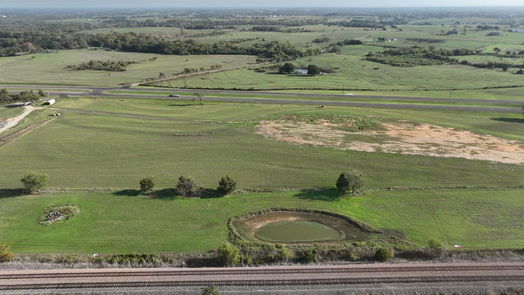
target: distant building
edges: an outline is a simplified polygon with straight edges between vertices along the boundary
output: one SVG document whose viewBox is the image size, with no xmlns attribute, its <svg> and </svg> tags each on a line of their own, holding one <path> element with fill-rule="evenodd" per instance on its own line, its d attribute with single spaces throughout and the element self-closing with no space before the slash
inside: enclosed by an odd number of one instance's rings
<svg viewBox="0 0 524 295">
<path fill-rule="evenodd" d="M 53 105 L 57 102 L 56 101 L 55 99 L 51 99 L 47 101 L 43 104 L 46 105 Z"/>
<path fill-rule="evenodd" d="M 524 29 L 511 28 L 509 31 L 509 32 L 518 33 L 524 33 Z"/>
</svg>

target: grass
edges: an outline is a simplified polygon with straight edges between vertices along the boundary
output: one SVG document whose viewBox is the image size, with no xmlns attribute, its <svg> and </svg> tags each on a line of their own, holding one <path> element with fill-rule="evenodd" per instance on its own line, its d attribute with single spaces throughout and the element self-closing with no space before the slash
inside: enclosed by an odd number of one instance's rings
<svg viewBox="0 0 524 295">
<path fill-rule="evenodd" d="M 20 114 L 24 111 L 24 109 L 20 107 L 21 108 L 13 108 L 1 107 L 0 105 L 0 121 L 2 121 L 16 116 Z"/>
<path fill-rule="evenodd" d="M 303 146 L 268 140 L 254 133 L 254 125 L 260 120 L 277 117 L 287 114 L 337 114 L 347 116 L 375 115 L 395 119 L 411 119 L 415 121 L 435 123 L 519 139 L 524 139 L 523 123 L 501 114 L 482 114 L 458 112 L 453 116 L 450 112 L 378 110 L 347 108 L 329 108 L 321 110 L 307 106 L 256 105 L 244 104 L 207 104 L 203 106 L 179 106 L 170 101 L 118 100 L 63 100 L 56 106 L 118 113 L 151 116 L 151 118 L 135 118 L 85 114 L 63 111 L 63 116 L 0 148 L 0 188 L 19 188 L 19 178 L 28 171 L 35 170 L 49 174 L 49 186 L 56 188 L 127 188 L 136 186 L 139 179 L 145 176 L 154 176 L 159 187 L 173 187 L 177 176 L 188 174 L 207 187 L 215 187 L 220 176 L 229 175 L 238 181 L 241 189 L 266 189 L 301 188 L 330 186 L 340 171 L 354 169 L 362 171 L 369 187 L 410 186 L 511 186 L 524 184 L 524 166 L 492 163 L 484 161 L 348 151 L 309 146 Z"/>
<path fill-rule="evenodd" d="M 255 57 L 249 56 L 220 56 L 216 55 L 202 56 L 182 56 L 134 53 L 99 50 L 65 50 L 52 53 L 0 58 L 0 83 L 9 84 L 44 84 L 114 86 L 141 82 L 149 78 L 158 78 L 160 72 L 164 72 L 168 77 L 182 71 L 186 68 L 208 68 L 213 65 L 221 64 L 224 69 L 241 67 L 255 62 Z M 126 72 L 82 71 L 70 71 L 65 69 L 66 65 L 77 64 L 90 60 L 145 61 L 140 63 L 128 66 Z M 153 57 L 158 57 L 153 61 L 148 60 Z"/>
<path fill-rule="evenodd" d="M 327 191 L 303 192 L 295 191 L 247 194 L 217 199 L 152 199 L 147 197 L 95 192 L 61 193 L 0 198 L 0 229 L 2 233 L 1 241 L 10 244 L 15 253 L 148 253 L 173 251 L 178 252 L 203 251 L 216 248 L 227 239 L 227 218 L 270 207 L 304 208 L 326 210 L 344 214 L 381 229 L 395 230 L 403 233 L 408 240 L 423 246 L 431 239 L 443 240 L 446 248 L 451 248 L 455 244 L 460 244 L 466 249 L 495 248 L 522 248 L 524 232 L 520 213 L 524 208 L 521 198 L 522 190 L 491 191 L 477 190 L 373 192 L 362 197 L 337 199 Z M 49 226 L 43 226 L 38 223 L 39 217 L 48 207 L 61 204 L 74 204 L 81 210 L 79 215 L 67 221 Z"/>
<path fill-rule="evenodd" d="M 285 75 L 270 73 L 259 73 L 249 69 L 242 69 L 191 77 L 183 80 L 173 80 L 152 84 L 156 86 L 203 88 L 236 89 L 283 89 L 344 90 L 351 91 L 356 90 L 393 91 L 449 90 L 458 89 L 463 90 L 493 87 L 524 85 L 521 75 L 495 70 L 481 69 L 460 65 L 446 65 L 420 66 L 407 68 L 390 66 L 363 60 L 365 53 L 380 49 L 364 45 L 362 46 L 348 46 L 339 54 L 326 54 L 300 59 L 293 62 L 298 66 L 306 66 L 311 63 L 324 67 L 338 68 L 335 73 L 311 77 L 312 76 Z"/>
</svg>

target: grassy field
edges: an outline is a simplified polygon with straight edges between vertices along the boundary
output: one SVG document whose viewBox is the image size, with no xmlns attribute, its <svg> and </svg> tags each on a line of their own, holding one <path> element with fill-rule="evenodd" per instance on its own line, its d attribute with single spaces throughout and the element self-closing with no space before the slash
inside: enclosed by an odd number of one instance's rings
<svg viewBox="0 0 524 295">
<path fill-rule="evenodd" d="M 374 192 L 361 197 L 336 199 L 331 192 L 304 192 L 296 191 L 248 194 L 216 199 L 153 199 L 146 197 L 107 193 L 64 193 L 0 198 L 0 230 L 2 234 L 0 241 L 9 243 L 16 253 L 73 253 L 90 254 L 94 253 L 163 252 L 172 251 L 179 252 L 202 251 L 216 248 L 227 239 L 227 218 L 269 207 L 307 208 L 327 210 L 344 214 L 358 219 L 378 228 L 399 231 L 409 240 L 424 246 L 430 238 L 444 241 L 445 247 L 451 249 L 454 244 L 460 244 L 466 249 L 493 248 L 520 248 L 523 244 L 524 229 L 520 215 L 524 207 L 522 200 L 522 190 L 493 191 L 471 190 L 441 191 L 428 191 Z M 48 206 L 67 204 L 76 204 L 81 213 L 71 220 L 52 226 L 42 226 L 37 221 Z"/>
<path fill-rule="evenodd" d="M 153 84 L 158 86 L 203 88 L 248 89 L 313 89 L 364 90 L 382 91 L 401 90 L 407 91 L 426 90 L 479 89 L 479 88 L 524 85 L 523 75 L 516 75 L 509 71 L 481 69 L 459 65 L 420 66 L 406 68 L 380 64 L 364 60 L 364 55 L 371 51 L 382 50 L 377 47 L 363 45 L 361 46 L 346 46 L 340 54 L 328 54 L 300 59 L 294 62 L 299 67 L 306 67 L 310 64 L 336 69 L 335 73 L 317 76 L 282 75 L 271 72 L 261 73 L 248 69 L 242 69 L 162 82 Z"/>
<path fill-rule="evenodd" d="M 327 94 L 346 95 L 350 94 L 357 95 L 384 96 L 394 96 L 417 97 L 427 97 L 450 98 L 463 98 L 486 99 L 496 99 L 513 100 L 522 103 L 522 94 L 524 91 L 524 87 L 516 87 L 512 88 L 500 88 L 488 89 L 466 90 L 452 90 L 440 91 L 436 90 L 432 91 L 431 90 L 425 91 L 363 91 L 321 90 L 289 90 L 279 91 L 277 92 L 298 93 L 314 93 Z"/>
<path fill-rule="evenodd" d="M 268 140 L 254 133 L 254 126 L 260 120 L 277 117 L 286 114 L 341 114 L 350 116 L 374 115 L 395 119 L 407 119 L 476 131 L 520 140 L 524 139 L 524 131 L 517 115 L 458 112 L 452 117 L 450 112 L 418 111 L 374 110 L 350 108 L 329 108 L 321 110 L 307 106 L 256 105 L 246 104 L 207 104 L 203 106 L 181 106 L 171 101 L 146 101 L 137 99 L 123 100 L 115 99 L 101 100 L 82 99 L 61 101 L 59 107 L 148 116 L 135 118 L 110 115 L 82 114 L 63 110 L 63 116 L 0 148 L 0 158 L 3 168 L 0 172 L 0 188 L 19 188 L 19 178 L 28 170 L 38 170 L 49 174 L 51 188 L 133 188 L 140 178 L 149 175 L 155 177 L 160 187 L 173 187 L 177 176 L 188 174 L 207 187 L 214 187 L 219 177 L 229 175 L 237 179 L 241 189 L 262 189 L 305 188 L 330 186 L 340 171 L 356 169 L 365 173 L 368 187 L 410 186 L 511 186 L 524 184 L 524 167 L 471 160 L 346 151 L 310 146 L 301 146 Z"/>
<path fill-rule="evenodd" d="M 173 56 L 149 54 L 120 52 L 100 50 L 66 50 L 52 53 L 0 58 L 0 83 L 15 84 L 47 84 L 72 85 L 114 86 L 141 82 L 148 78 L 158 78 L 160 71 L 169 76 L 182 71 L 186 68 L 209 68 L 213 65 L 222 65 L 224 69 L 241 67 L 255 62 L 255 56 L 218 56 L 214 55 L 204 56 Z M 75 65 L 91 60 L 140 61 L 140 63 L 129 65 L 126 72 L 87 71 L 72 71 L 64 69 L 68 65 Z M 153 57 L 158 57 L 153 61 L 149 61 Z"/>
<path fill-rule="evenodd" d="M 0 105 L 0 121 L 2 121 L 6 119 L 14 117 L 22 113 L 24 109 L 22 108 L 13 108 L 1 107 Z"/>
</svg>

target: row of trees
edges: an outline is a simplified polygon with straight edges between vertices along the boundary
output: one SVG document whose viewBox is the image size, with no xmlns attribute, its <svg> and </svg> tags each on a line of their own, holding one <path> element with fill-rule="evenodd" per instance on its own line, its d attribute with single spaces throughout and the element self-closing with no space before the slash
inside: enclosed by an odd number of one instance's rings
<svg viewBox="0 0 524 295">
<path fill-rule="evenodd" d="M 349 173 L 345 172 L 338 177 L 336 184 L 337 191 L 342 194 L 349 192 L 352 194 L 356 194 L 362 191 L 364 185 L 361 174 L 357 172 L 353 172 Z M 21 181 L 27 193 L 34 193 L 44 188 L 47 184 L 48 178 L 47 174 L 31 171 L 24 176 Z M 176 193 L 185 197 L 198 197 L 203 188 L 198 185 L 191 177 L 180 176 L 176 185 Z M 231 193 L 235 190 L 237 185 L 236 181 L 228 176 L 225 176 L 220 178 L 218 185 L 215 191 L 223 196 Z M 155 186 L 154 181 L 152 177 L 144 177 L 139 182 L 139 188 L 141 193 L 144 194 L 152 192 Z"/>
<path fill-rule="evenodd" d="M 458 63 L 459 61 L 454 56 L 476 55 L 480 51 L 473 49 L 448 49 L 440 48 L 412 46 L 414 47 L 404 47 L 392 48 L 376 53 L 371 52 L 366 55 L 366 59 L 370 61 L 377 62 L 394 66 L 409 67 L 420 65 L 432 65 L 450 63 Z"/>
<path fill-rule="evenodd" d="M 45 94 L 43 90 L 39 90 L 35 93 L 34 91 L 22 91 L 18 93 L 11 93 L 6 89 L 0 89 L 0 103 L 7 103 L 19 101 L 28 102 L 32 102 L 37 100 L 45 96 Z"/>
<path fill-rule="evenodd" d="M 90 70 L 99 71 L 126 71 L 127 66 L 131 64 L 135 64 L 139 62 L 135 61 L 118 61 L 108 60 L 104 61 L 96 60 L 92 60 L 76 65 L 70 65 L 66 66 L 66 69 L 76 71 Z"/>
<path fill-rule="evenodd" d="M 177 194 L 186 197 L 198 197 L 202 195 L 203 188 L 198 185 L 192 178 L 184 176 L 180 176 L 176 185 L 175 189 Z M 236 188 L 237 183 L 233 179 L 228 176 L 224 176 L 219 180 L 217 188 L 216 187 L 215 192 L 221 195 L 226 195 L 232 193 Z M 154 181 L 152 177 L 146 177 L 141 179 L 139 183 L 140 191 L 143 194 L 149 193 L 153 191 L 155 185 Z"/>
</svg>

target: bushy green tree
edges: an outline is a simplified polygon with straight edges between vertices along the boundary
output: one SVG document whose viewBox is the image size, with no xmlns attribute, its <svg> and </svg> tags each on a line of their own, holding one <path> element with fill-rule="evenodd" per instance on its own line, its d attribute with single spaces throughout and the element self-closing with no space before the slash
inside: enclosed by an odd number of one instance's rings
<svg viewBox="0 0 524 295">
<path fill-rule="evenodd" d="M 228 176 L 225 176 L 220 179 L 218 184 L 217 191 L 218 192 L 225 195 L 230 193 L 234 191 L 236 188 L 236 181 L 235 181 Z"/>
<path fill-rule="evenodd" d="M 28 193 L 34 193 L 44 188 L 47 184 L 48 177 L 47 174 L 32 171 L 28 173 L 21 179 L 21 181 L 25 189 Z"/>
<path fill-rule="evenodd" d="M 176 192 L 180 195 L 187 197 L 192 197 L 197 196 L 198 192 L 198 187 L 197 185 L 190 177 L 180 176 L 178 180 L 178 182 L 176 186 Z"/>
<path fill-rule="evenodd" d="M 219 263 L 224 266 L 232 266 L 237 265 L 240 261 L 241 259 L 240 250 L 237 248 L 232 244 L 227 242 L 220 246 L 217 250 L 217 258 Z"/>
<path fill-rule="evenodd" d="M 141 179 L 139 183 L 141 193 L 147 193 L 152 191 L 155 185 L 152 177 L 146 177 L 142 179 Z"/>
<path fill-rule="evenodd" d="M 285 73 L 287 74 L 292 73 L 294 72 L 296 68 L 294 64 L 290 63 L 286 63 L 278 69 L 280 73 Z"/>
<path fill-rule="evenodd" d="M 356 172 L 352 172 L 354 173 L 342 173 L 337 180 L 336 185 L 337 191 L 338 189 L 339 193 L 344 194 L 348 192 L 349 191 L 353 194 L 355 194 L 359 192 L 363 187 L 363 183 L 362 178 L 360 174 Z"/>
<path fill-rule="evenodd" d="M 321 72 L 321 68 L 319 66 L 313 65 L 308 65 L 307 69 L 308 71 L 308 75 L 319 75 Z"/>
</svg>

